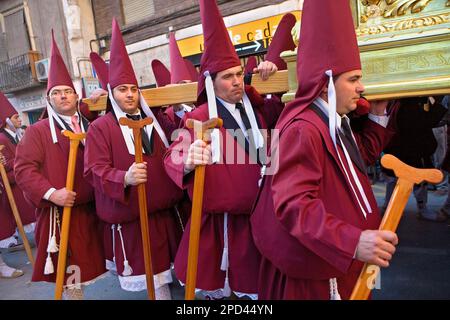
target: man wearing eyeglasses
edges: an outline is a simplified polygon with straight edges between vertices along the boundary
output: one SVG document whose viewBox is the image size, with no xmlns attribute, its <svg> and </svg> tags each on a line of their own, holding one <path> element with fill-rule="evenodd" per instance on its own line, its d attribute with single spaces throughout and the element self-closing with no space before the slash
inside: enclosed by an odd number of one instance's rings
<svg viewBox="0 0 450 320">
<path fill-rule="evenodd" d="M 58 258 L 58 249 L 63 207 L 72 207 L 68 248 L 67 267 L 63 298 L 72 299 L 80 299 L 84 296 L 81 285 L 91 283 L 106 272 L 102 236 L 99 230 L 99 221 L 95 212 L 94 191 L 88 182 L 83 177 L 84 147 L 81 143 L 77 154 L 73 192 L 65 189 L 68 166 L 68 156 L 71 142 L 61 134 L 61 130 L 69 130 L 76 133 L 87 132 L 89 122 L 78 112 L 78 96 L 60 53 L 53 38 L 50 71 L 47 88 L 47 109 L 48 117 L 29 127 L 17 150 L 15 165 L 16 180 L 26 196 L 36 207 L 37 226 L 35 235 L 37 247 L 36 260 L 31 281 L 55 282 Z"/>
</svg>

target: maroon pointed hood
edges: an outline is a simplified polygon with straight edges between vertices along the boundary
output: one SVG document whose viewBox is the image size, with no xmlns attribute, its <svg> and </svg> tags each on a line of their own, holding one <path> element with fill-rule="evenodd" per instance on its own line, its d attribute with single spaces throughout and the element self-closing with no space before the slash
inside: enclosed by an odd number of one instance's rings
<svg viewBox="0 0 450 320">
<path fill-rule="evenodd" d="M 170 32 L 169 39 L 170 60 L 171 82 L 172 84 L 176 84 L 184 80 L 191 80 L 191 75 L 185 61 L 182 56 L 176 41 L 175 34 L 174 32 Z"/>
<path fill-rule="evenodd" d="M 239 58 L 232 43 L 216 2 L 216 0 L 200 0 L 200 12 L 201 16 L 204 40 L 204 51 L 201 58 L 201 65 L 198 86 L 198 105 L 207 101 L 205 89 L 205 79 L 204 72 L 208 71 L 211 75 L 224 70 L 241 65 Z"/>
<path fill-rule="evenodd" d="M 244 73 L 247 74 L 252 74 L 254 69 L 257 67 L 257 58 L 255 56 L 252 56 L 248 57 L 245 67 Z"/>
<path fill-rule="evenodd" d="M 122 36 L 119 25 L 114 17 L 112 24 L 112 31 L 110 53 L 109 76 L 109 83 L 112 89 L 122 84 L 133 84 L 139 86 L 124 42 Z"/>
<path fill-rule="evenodd" d="M 162 87 L 167 85 L 171 83 L 171 74 L 169 70 L 167 68 L 160 60 L 155 59 L 151 61 L 151 65 L 156 82 L 158 87 Z"/>
<path fill-rule="evenodd" d="M 104 60 L 96 53 L 91 51 L 90 55 L 90 59 L 94 69 L 96 73 L 102 89 L 107 90 L 107 85 L 109 81 L 109 70 L 108 66 Z"/>
<path fill-rule="evenodd" d="M 15 109 L 6 97 L 1 91 L 0 93 L 0 128 L 4 126 L 5 126 L 7 118 L 11 118 L 13 115 L 18 114 L 17 110 Z"/>
<path fill-rule="evenodd" d="M 288 13 L 283 16 L 276 30 L 271 43 L 270 43 L 267 54 L 264 59 L 272 62 L 278 66 L 278 70 L 286 70 L 287 68 L 286 62 L 281 58 L 280 59 L 280 54 L 285 51 L 294 50 L 296 46 L 293 40 L 291 32 L 296 23 L 296 19 L 294 15 L 290 13 Z"/>
<path fill-rule="evenodd" d="M 52 40 L 50 60 L 50 64 L 48 77 L 47 88 L 47 96 L 53 87 L 61 85 L 65 85 L 71 87 L 75 92 L 75 88 L 70 75 L 65 64 L 61 54 L 55 40 L 53 29 L 52 32 Z"/>
<path fill-rule="evenodd" d="M 184 61 L 185 59 L 186 66 L 190 74 L 190 79 L 193 83 L 194 82 L 198 81 L 198 78 L 199 74 L 196 68 L 193 63 L 189 60 L 185 58 Z"/>
<path fill-rule="evenodd" d="M 299 81 L 299 85 L 296 95 L 296 99 L 285 107 L 279 119 L 276 127 L 281 130 L 295 118 L 302 110 L 313 102 L 320 94 L 329 79 L 325 72 L 331 69 L 334 76 L 350 71 L 361 69 L 360 56 L 350 6 L 348 0 L 305 0 L 303 6 L 300 39 L 297 60 L 297 73 Z"/>
</svg>

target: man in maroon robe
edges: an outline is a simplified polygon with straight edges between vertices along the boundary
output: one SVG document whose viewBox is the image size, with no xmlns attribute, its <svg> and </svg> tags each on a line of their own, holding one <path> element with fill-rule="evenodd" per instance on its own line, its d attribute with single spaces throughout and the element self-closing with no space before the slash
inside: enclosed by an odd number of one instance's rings
<svg viewBox="0 0 450 320">
<path fill-rule="evenodd" d="M 147 203 L 154 278 L 155 295 L 157 300 L 171 299 L 169 284 L 172 280 L 170 268 L 175 256 L 181 234 L 181 226 L 176 217 L 174 206 L 181 199 L 182 191 L 171 180 L 165 172 L 162 159 L 168 147 L 168 138 L 174 128 L 173 124 L 165 120 L 160 109 L 150 110 L 138 88 L 138 84 L 116 20 L 114 18 L 112 29 L 111 54 L 109 73 L 108 96 L 110 108 L 106 115 L 95 121 L 90 127 L 87 138 L 85 158 L 85 176 L 95 189 L 97 214 L 105 224 L 105 240 L 112 243 L 105 247 L 112 247 L 118 275 L 122 289 L 129 291 L 147 290 L 139 213 L 137 185 L 145 182 L 147 193 Z M 143 132 L 144 163 L 136 164 L 132 131 L 126 126 L 120 125 L 118 121 L 121 117 L 133 118 L 151 117 L 154 124 L 144 127 Z"/>
<path fill-rule="evenodd" d="M 169 44 L 170 66 L 170 85 L 188 83 L 197 81 L 198 75 L 193 73 L 190 66 L 191 66 L 190 62 L 184 59 L 181 54 L 178 46 L 176 40 L 174 32 L 170 32 L 169 37 Z M 165 112 L 170 119 L 176 123 L 177 127 L 180 127 L 181 120 L 186 112 L 191 112 L 195 105 L 180 104 L 176 104 L 168 107 Z M 155 73 L 155 77 L 161 77 L 161 75 L 156 75 Z"/>
<path fill-rule="evenodd" d="M 169 35 L 169 45 L 170 71 L 158 60 L 152 60 L 152 67 L 156 82 L 158 87 L 189 83 L 197 81 L 198 77 L 198 73 L 190 61 L 184 59 L 182 56 L 176 41 L 175 33 L 171 31 Z M 194 104 L 183 104 L 169 105 L 164 111 L 164 115 L 179 128 L 182 120 L 186 112 L 190 112 L 195 108 Z M 184 228 L 186 225 L 192 210 L 192 205 L 186 190 L 183 193 L 183 199 L 176 205 L 177 212 Z M 171 141 L 175 140 L 176 137 L 171 137 Z"/>
<path fill-rule="evenodd" d="M 17 112 L 1 91 L 0 94 L 0 145 L 6 147 L 0 153 L 0 161 L 3 165 L 6 171 L 8 180 L 26 233 L 30 233 L 34 231 L 34 223 L 35 221 L 34 208 L 24 199 L 23 194 L 15 182 L 15 177 L 13 167 L 16 149 L 17 144 L 21 138 L 21 119 Z M 2 249 L 10 251 L 23 249 L 23 244 L 18 243 L 16 224 L 4 185 L 4 181 L 0 178 L 0 250 Z M 23 270 L 8 267 L 0 255 L 0 278 L 14 278 L 23 275 Z"/>
<path fill-rule="evenodd" d="M 68 206 L 72 207 L 68 248 L 67 270 L 66 275 L 64 297 L 71 298 L 82 298 L 82 290 L 79 284 L 90 284 L 105 273 L 104 260 L 101 235 L 99 231 L 99 221 L 95 213 L 93 189 L 83 177 L 83 159 L 84 147 L 81 142 L 77 155 L 75 174 L 74 192 L 65 189 L 68 166 L 68 158 L 70 146 L 69 140 L 61 134 L 61 130 L 69 130 L 75 132 L 86 132 L 89 123 L 77 110 L 77 102 L 78 96 L 53 36 L 52 42 L 50 72 L 47 86 L 48 102 L 47 108 L 48 118 L 40 121 L 28 128 L 24 137 L 17 147 L 15 166 L 16 179 L 17 183 L 24 193 L 26 198 L 32 202 L 36 208 L 37 224 L 35 234 L 37 248 L 35 266 L 33 272 L 32 281 L 55 282 L 58 258 L 58 246 L 63 207 Z"/>
<path fill-rule="evenodd" d="M 260 271 L 258 292 L 261 299 L 348 299 L 365 261 L 383 267 L 388 266 L 398 240 L 395 233 L 388 231 L 378 231 L 380 220 L 377 204 L 364 165 L 376 160 L 391 134 L 385 127 L 388 119 L 384 114 L 384 104 L 375 104 L 371 111 L 370 119 L 359 134 L 352 134 L 346 114 L 354 110 L 364 87 L 361 81 L 361 65 L 350 7 L 347 0 L 304 0 L 297 70 L 300 82 L 295 101 L 285 107 L 276 126 L 280 130 L 278 146 L 271 159 L 279 158 L 278 171 L 272 176 L 266 176 L 257 204 L 252 216 L 252 228 L 255 242 L 263 257 Z"/>
<path fill-rule="evenodd" d="M 26 233 L 33 233 L 36 219 L 33 206 L 24 198 L 23 193 L 16 183 L 13 168 L 17 145 L 23 136 L 22 121 L 18 113 L 1 91 L 0 94 L 0 144 L 5 147 L 1 152 L 5 162 L 4 165 L 20 217 Z M 4 214 L 6 220 L 11 220 L 11 222 L 1 221 L 0 228 L 11 225 L 14 225 L 14 234 L 16 228 L 16 224 L 7 195 L 5 190 L 0 188 L 0 207 L 2 210 L 2 217 Z M 8 247 L 8 243 L 13 246 L 18 240 L 11 232 L 9 238 L 0 234 L 0 243 L 4 242 L 0 248 Z M 23 248 L 23 244 L 18 246 Z"/>
<path fill-rule="evenodd" d="M 232 291 L 238 296 L 249 296 L 256 299 L 257 281 L 257 272 L 259 264 L 259 254 L 254 245 L 250 231 L 249 214 L 258 189 L 261 166 L 264 160 L 265 143 L 260 130 L 267 128 L 266 122 L 277 116 L 272 109 L 268 109 L 262 97 L 250 86 L 244 86 L 243 72 L 240 61 L 231 42 L 215 1 L 201 0 L 200 6 L 205 42 L 201 63 L 201 73 L 198 84 L 198 107 L 185 115 L 184 120 L 191 118 L 202 121 L 218 116 L 223 119 L 224 125 L 219 131 L 223 139 L 223 144 L 212 142 L 212 146 L 200 140 L 193 141 L 193 132 L 189 131 L 181 136 L 173 143 L 165 157 L 165 169 L 177 185 L 187 190 L 192 200 L 193 193 L 194 170 L 197 165 L 207 164 L 209 159 L 219 163 L 206 166 L 205 183 L 196 287 L 206 291 L 207 297 L 217 299 L 230 296 Z M 175 271 L 178 279 L 184 283 L 186 279 L 190 226 L 189 221 L 175 260 Z M 261 76 L 265 79 L 276 70 L 276 66 L 268 61 L 259 69 Z M 214 101 L 207 101 L 207 90 L 209 95 Z M 231 149 L 237 152 L 226 153 Z M 243 162 L 237 158 L 242 155 Z M 215 101 L 218 107 L 212 107 Z"/>
</svg>

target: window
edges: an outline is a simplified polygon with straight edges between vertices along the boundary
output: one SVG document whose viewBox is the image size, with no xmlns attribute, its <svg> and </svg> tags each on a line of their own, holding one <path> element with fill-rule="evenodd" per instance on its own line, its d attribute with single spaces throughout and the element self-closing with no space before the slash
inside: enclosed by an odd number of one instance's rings
<svg viewBox="0 0 450 320">
<path fill-rule="evenodd" d="M 145 19 L 155 14 L 154 0 L 122 0 L 122 4 L 124 19 L 125 24 L 128 25 Z"/>
<path fill-rule="evenodd" d="M 0 62 L 2 62 L 8 60 L 7 46 L 6 43 L 6 31 L 5 27 L 4 18 L 2 14 L 0 14 Z"/>
<path fill-rule="evenodd" d="M 23 7 L 17 9 L 11 10 L 8 12 L 0 13 L 1 17 L 0 22 L 0 61 L 5 61 L 26 54 L 30 49 L 29 37 L 25 19 Z"/>
</svg>

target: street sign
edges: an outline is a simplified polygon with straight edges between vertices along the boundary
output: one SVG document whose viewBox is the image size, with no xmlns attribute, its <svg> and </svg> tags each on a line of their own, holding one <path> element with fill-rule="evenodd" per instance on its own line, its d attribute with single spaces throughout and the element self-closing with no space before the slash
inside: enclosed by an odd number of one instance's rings
<svg viewBox="0 0 450 320">
<path fill-rule="evenodd" d="M 93 77 L 83 77 L 82 79 L 82 83 L 84 91 L 86 97 L 89 97 L 93 91 L 101 87 L 98 79 Z"/>
<path fill-rule="evenodd" d="M 269 17 L 233 26 L 227 28 L 231 40 L 236 49 L 237 52 L 240 57 L 263 54 L 267 51 L 267 47 L 276 31 L 279 23 L 284 15 L 283 13 L 278 15 Z M 203 35 L 197 35 L 197 36 L 181 39 L 177 41 L 178 46 L 182 55 L 196 65 L 200 64 L 200 58 L 203 51 Z M 301 11 L 294 11 L 292 12 L 296 17 L 298 21 L 301 15 Z"/>
</svg>

